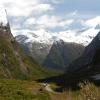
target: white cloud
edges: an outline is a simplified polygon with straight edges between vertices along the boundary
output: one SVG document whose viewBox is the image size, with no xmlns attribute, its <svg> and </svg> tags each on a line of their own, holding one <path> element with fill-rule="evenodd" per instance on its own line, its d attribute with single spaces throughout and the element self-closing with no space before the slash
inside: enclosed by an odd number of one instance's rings
<svg viewBox="0 0 100 100">
<path fill-rule="evenodd" d="M 58 16 L 54 16 L 45 15 L 41 16 L 41 17 L 37 19 L 37 27 L 40 28 L 46 28 L 50 29 L 58 27 L 64 27 L 73 23 L 74 20 L 73 19 L 65 20 L 67 19 L 62 19 L 62 18 Z"/>
<path fill-rule="evenodd" d="M 80 16 L 79 12 L 76 10 L 67 14 L 68 15 L 63 15 L 63 12 L 61 16 L 61 12 L 56 9 L 56 7 L 57 3 L 59 8 L 61 6 L 59 6 L 60 4 L 58 3 L 63 3 L 66 1 L 64 0 L 0 0 L 0 4 L 4 6 L 7 10 L 9 16 L 7 17 L 10 19 L 11 25 L 14 30 L 19 29 L 45 29 L 50 31 L 51 29 L 56 30 L 56 28 L 58 29 L 57 31 L 63 30 L 64 28 L 64 30 L 69 27 L 73 24 L 72 28 L 73 27 L 77 28 L 79 23 L 80 25 L 80 23 L 84 26 L 93 27 L 98 23 L 100 23 L 100 16 L 97 17 L 92 19 L 87 20 L 83 20 L 76 18 Z M 58 12 L 60 13 L 56 13 L 56 11 Z M 48 12 L 51 11 L 53 12 Z M 50 15 L 51 14 L 53 15 Z"/>
<path fill-rule="evenodd" d="M 90 27 L 94 27 L 98 24 L 100 24 L 100 16 L 97 16 L 97 17 L 90 19 L 86 20 L 82 20 L 81 23 L 83 26 Z"/>
<path fill-rule="evenodd" d="M 42 0 L 45 2 L 50 2 L 54 4 L 57 4 L 62 3 L 66 0 Z"/>
<path fill-rule="evenodd" d="M 51 4 L 42 4 L 40 1 L 42 0 L 0 0 L 0 4 L 4 6 L 7 10 L 9 15 L 12 16 L 28 16 L 33 13 L 38 13 L 36 14 L 41 13 L 51 10 L 53 10 L 53 6 L 52 8 Z"/>
<path fill-rule="evenodd" d="M 43 29 L 41 28 L 48 30 L 55 29 L 56 28 L 60 28 L 64 29 L 70 26 L 74 21 L 73 19 L 63 19 L 63 18 L 59 16 L 47 15 L 42 15 L 39 17 L 40 16 L 36 17 L 30 17 L 25 20 L 23 24 L 24 28 L 35 29 Z"/>
<path fill-rule="evenodd" d="M 37 25 L 38 23 L 39 27 L 48 28 L 55 28 L 57 26 L 59 19 L 60 18 L 52 16 L 44 15 L 42 16 L 37 20 Z"/>
<path fill-rule="evenodd" d="M 12 16 L 28 16 L 32 14 L 33 13 L 34 14 L 38 14 L 51 10 L 53 10 L 53 7 L 49 4 L 36 4 L 38 5 L 28 6 L 22 7 L 21 5 L 20 7 L 16 6 L 12 7 L 12 10 L 8 10 L 8 13 Z"/>
<path fill-rule="evenodd" d="M 67 25 L 69 25 L 73 23 L 75 21 L 72 19 L 68 19 L 70 20 L 64 20 L 59 23 L 58 22 L 59 26 L 64 27 Z"/>
<path fill-rule="evenodd" d="M 54 8 L 52 4 L 47 2 L 48 3 L 43 3 L 43 0 L 0 0 L 0 5 L 2 5 L 7 11 L 8 17 L 10 21 L 11 25 L 12 28 L 17 29 L 22 28 L 22 30 L 25 25 L 27 27 L 28 25 L 31 26 L 34 24 L 35 24 L 35 19 L 41 15 L 47 12 L 48 13 L 50 11 L 54 10 Z"/>
<path fill-rule="evenodd" d="M 33 11 L 36 11 L 42 13 L 40 12 L 45 12 L 49 10 L 53 10 L 54 8 L 49 4 L 40 4 L 36 5 L 34 8 L 33 6 Z"/>
<path fill-rule="evenodd" d="M 69 13 L 66 15 L 70 17 L 73 16 L 78 16 L 78 11 L 76 9 L 75 11 Z"/>
<path fill-rule="evenodd" d="M 27 19 L 24 24 L 28 26 L 31 25 L 36 24 L 36 19 L 34 17 L 30 17 L 32 18 Z"/>
</svg>

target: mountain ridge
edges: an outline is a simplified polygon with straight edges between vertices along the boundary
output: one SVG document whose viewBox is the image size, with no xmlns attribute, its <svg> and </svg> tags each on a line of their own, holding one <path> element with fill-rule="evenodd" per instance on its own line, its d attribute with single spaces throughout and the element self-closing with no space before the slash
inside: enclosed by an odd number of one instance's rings
<svg viewBox="0 0 100 100">
<path fill-rule="evenodd" d="M 75 79 L 78 78 L 79 80 L 83 78 L 92 78 L 96 79 L 95 75 L 96 76 L 99 77 L 97 76 L 100 72 L 100 67 L 99 69 L 100 63 L 99 64 L 100 57 L 100 31 L 97 35 L 92 41 L 85 49 L 82 55 L 72 63 L 71 63 L 69 67 L 68 66 L 65 73 L 67 74 L 64 76 L 68 76 L 73 79 L 74 77 Z"/>
<path fill-rule="evenodd" d="M 38 63 L 46 68 L 47 68 L 55 70 L 64 70 L 65 66 L 68 66 L 70 62 L 72 62 L 74 59 L 79 57 L 83 51 L 84 50 L 84 46 L 74 43 L 69 43 L 65 42 L 62 40 L 56 41 L 56 40 L 51 44 L 46 43 L 42 43 L 36 42 L 36 41 L 32 43 L 30 42 L 27 43 L 27 41 L 25 44 L 24 40 L 25 40 L 28 38 L 22 35 L 22 39 L 20 39 L 21 35 L 20 37 L 18 36 L 20 38 L 16 38 L 26 53 L 27 54 L 33 57 Z"/>
<path fill-rule="evenodd" d="M 24 41 L 26 43 L 31 42 L 29 43 L 33 43 L 35 42 L 49 44 L 53 44 L 53 42 L 63 40 L 65 42 L 70 42 L 68 43 L 72 42 L 86 46 L 90 43 L 95 36 L 96 36 L 100 29 L 98 25 L 96 27 L 84 29 L 80 30 L 82 29 L 76 31 L 72 30 L 63 31 L 63 32 L 54 33 L 47 31 L 43 30 L 43 29 L 36 31 L 30 31 L 28 30 L 24 31 L 23 29 L 22 33 L 19 33 L 21 34 L 16 36 L 16 37 L 19 42 L 20 42 L 21 38 L 19 36 L 21 35 L 27 37 Z"/>
<path fill-rule="evenodd" d="M 48 71 L 44 70 L 38 63 L 36 63 L 34 59 L 28 55 L 26 55 L 23 51 L 23 50 L 19 44 L 13 36 L 11 32 L 11 30 L 10 25 L 8 20 L 6 24 L 2 24 L 6 22 L 3 22 L 4 21 L 0 20 L 0 78 L 21 79 L 25 79 L 32 80 L 32 79 L 34 80 L 38 78 L 42 78 L 47 76 L 52 73 Z M 2 13 L 6 13 L 4 9 L 4 12 Z M 7 14 L 3 14 L 5 15 Z"/>
</svg>

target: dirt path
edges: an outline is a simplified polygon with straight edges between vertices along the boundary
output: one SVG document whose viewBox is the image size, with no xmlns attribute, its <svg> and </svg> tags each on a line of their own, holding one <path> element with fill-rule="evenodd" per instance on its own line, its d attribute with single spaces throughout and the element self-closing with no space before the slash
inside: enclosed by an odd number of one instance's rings
<svg viewBox="0 0 100 100">
<path fill-rule="evenodd" d="M 54 93 L 54 92 L 51 88 L 49 84 L 47 84 L 47 86 L 45 88 L 46 91 Z"/>
<path fill-rule="evenodd" d="M 45 83 L 41 84 L 43 85 L 45 90 L 49 92 L 54 93 L 54 91 L 50 86 L 50 84 Z"/>
</svg>

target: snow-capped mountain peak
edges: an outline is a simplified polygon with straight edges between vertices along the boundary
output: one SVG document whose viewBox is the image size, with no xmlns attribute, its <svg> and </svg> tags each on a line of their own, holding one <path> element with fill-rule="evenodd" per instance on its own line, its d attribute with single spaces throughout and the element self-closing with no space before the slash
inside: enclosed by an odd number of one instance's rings
<svg viewBox="0 0 100 100">
<path fill-rule="evenodd" d="M 56 33 L 56 32 L 54 33 L 46 31 L 43 29 L 37 31 L 33 31 L 29 32 L 31 31 L 25 31 L 27 32 L 23 31 L 22 34 L 26 36 L 27 38 L 25 41 L 25 43 L 30 42 L 37 42 L 47 44 L 54 44 L 52 43 L 56 41 L 63 40 L 65 42 L 72 42 L 84 45 L 85 46 L 87 46 L 97 34 L 100 30 L 99 28 L 88 28 L 89 29 L 79 30 L 77 31 L 73 30 L 69 30 L 61 32 Z M 97 27 L 97 26 L 99 27 L 99 25 L 95 26 Z"/>
</svg>

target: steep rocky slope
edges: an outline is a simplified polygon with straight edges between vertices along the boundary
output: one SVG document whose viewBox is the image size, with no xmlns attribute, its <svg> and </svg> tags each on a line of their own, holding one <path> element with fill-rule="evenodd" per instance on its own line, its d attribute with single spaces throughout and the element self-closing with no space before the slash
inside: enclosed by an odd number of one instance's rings
<svg viewBox="0 0 100 100">
<path fill-rule="evenodd" d="M 52 46 L 50 50 L 48 55 L 46 57 L 42 65 L 50 69 L 50 68 L 53 69 L 58 70 L 56 69 L 60 70 L 64 70 L 67 66 L 69 66 L 70 63 L 79 57 L 82 53 L 84 49 L 85 48 L 81 45 L 74 43 L 67 43 L 61 40 L 59 41 L 55 41 Z"/>
<path fill-rule="evenodd" d="M 33 79 L 42 78 L 46 76 L 48 76 L 48 72 L 44 71 L 44 69 L 43 69 L 36 63 L 32 57 L 28 56 L 26 56 L 26 55 L 23 51 L 20 46 L 16 41 L 11 32 L 9 22 L 7 21 L 5 22 L 0 19 L 0 78 L 9 78 L 16 79 L 14 78 L 21 79 Z M 5 14 L 5 9 L 4 12 Z"/>
<path fill-rule="evenodd" d="M 99 79 L 98 75 L 100 74 L 100 31 L 98 34 L 88 46 L 86 47 L 84 52 L 81 57 L 76 60 L 71 64 L 69 65 L 71 66 L 67 67 L 66 74 L 66 79 L 68 76 L 71 80 L 76 79 L 85 78 L 83 77 L 88 78 L 96 78 L 94 79 L 98 78 Z"/>
<path fill-rule="evenodd" d="M 45 73 L 40 67 L 39 69 L 39 65 L 30 57 L 27 57 L 23 52 L 23 51 L 20 47 L 18 43 L 16 41 L 11 34 L 10 30 L 8 30 L 8 26 L 6 31 L 3 26 L 0 30 L 0 77 L 5 78 L 3 77 L 8 78 L 19 78 L 24 79 L 29 78 L 33 78 L 37 76 L 37 77 L 43 75 L 41 74 L 45 74 Z"/>
</svg>

